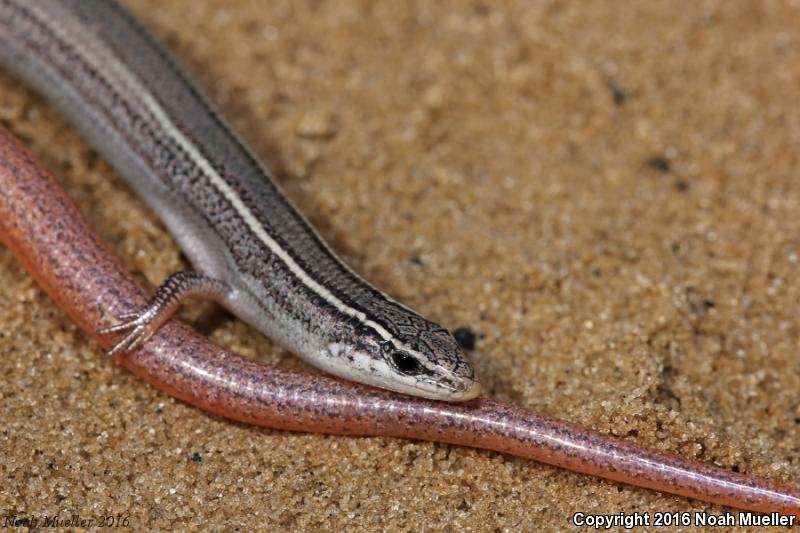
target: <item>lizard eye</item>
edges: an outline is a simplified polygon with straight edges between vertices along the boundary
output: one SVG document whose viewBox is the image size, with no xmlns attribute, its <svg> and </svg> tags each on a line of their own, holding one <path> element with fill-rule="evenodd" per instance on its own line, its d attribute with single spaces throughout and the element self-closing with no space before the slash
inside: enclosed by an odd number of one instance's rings
<svg viewBox="0 0 800 533">
<path fill-rule="evenodd" d="M 412 356 L 405 352 L 397 350 L 391 353 L 391 358 L 392 362 L 397 369 L 405 374 L 413 374 L 419 372 L 419 363 Z"/>
<path fill-rule="evenodd" d="M 389 357 L 392 364 L 396 369 L 405 374 L 410 375 L 418 374 L 421 369 L 419 363 L 413 356 L 403 351 L 395 350 L 390 353 Z"/>
<path fill-rule="evenodd" d="M 384 353 L 384 356 L 391 366 L 400 373 L 407 375 L 415 375 L 422 372 L 423 368 L 418 360 L 412 355 L 405 351 L 398 349 L 390 342 L 384 342 L 381 347 Z"/>
</svg>

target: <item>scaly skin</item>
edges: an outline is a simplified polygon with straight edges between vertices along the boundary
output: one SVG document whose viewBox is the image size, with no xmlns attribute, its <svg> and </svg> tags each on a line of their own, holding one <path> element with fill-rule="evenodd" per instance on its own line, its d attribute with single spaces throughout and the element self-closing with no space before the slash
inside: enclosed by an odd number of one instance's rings
<svg viewBox="0 0 800 533">
<path fill-rule="evenodd" d="M 800 518 L 800 490 L 645 448 L 538 413 L 485 398 L 462 403 L 448 403 L 406 396 L 320 375 L 313 375 L 264 365 L 242 357 L 213 344 L 173 320 L 165 325 L 136 352 L 118 356 L 120 363 L 152 385 L 194 406 L 235 420 L 272 428 L 343 435 L 368 435 L 420 439 L 490 449 L 630 484 L 751 511 L 776 512 Z M 145 292 L 113 258 L 105 244 L 91 231 L 65 193 L 21 145 L 5 131 L 0 131 L 0 237 L 55 301 L 88 333 L 107 349 L 115 340 L 95 333 L 110 312 L 118 316 L 135 311 L 146 302 Z"/>
</svg>

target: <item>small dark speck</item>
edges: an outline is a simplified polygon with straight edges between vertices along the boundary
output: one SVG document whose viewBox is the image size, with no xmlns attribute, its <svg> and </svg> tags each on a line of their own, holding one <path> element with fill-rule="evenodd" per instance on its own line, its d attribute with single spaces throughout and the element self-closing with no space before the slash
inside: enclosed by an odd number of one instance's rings
<svg viewBox="0 0 800 533">
<path fill-rule="evenodd" d="M 611 81 L 608 85 L 611 93 L 611 97 L 613 102 L 616 106 L 622 106 L 627 98 L 627 93 L 615 82 Z"/>
<path fill-rule="evenodd" d="M 665 158 L 660 156 L 656 156 L 647 160 L 645 163 L 647 166 L 662 173 L 669 173 L 671 169 L 671 164 L 669 160 Z"/>
<path fill-rule="evenodd" d="M 706 299 L 699 300 L 690 299 L 689 304 L 690 311 L 695 314 L 699 316 L 703 316 L 707 314 L 710 310 L 715 308 L 715 304 L 712 300 Z"/>
<path fill-rule="evenodd" d="M 465 326 L 461 326 L 454 330 L 453 335 L 456 340 L 461 347 L 465 350 L 469 351 L 474 350 L 476 341 L 476 335 L 469 327 Z"/>
<path fill-rule="evenodd" d="M 740 473 L 740 467 L 738 465 L 734 465 L 731 469 L 732 471 L 736 473 Z"/>
<path fill-rule="evenodd" d="M 485 16 L 490 13 L 490 10 L 488 6 L 481 2 L 479 2 L 475 4 L 473 8 L 475 12 L 478 16 Z"/>
<path fill-rule="evenodd" d="M 190 457 L 192 461 L 197 462 L 202 462 L 203 458 L 201 454 L 198 452 L 193 452 Z"/>
<path fill-rule="evenodd" d="M 420 266 L 420 267 L 424 265 L 424 262 L 421 257 L 417 255 L 412 255 L 409 260 L 412 264 L 416 266 Z"/>
<path fill-rule="evenodd" d="M 637 437 L 639 436 L 639 432 L 637 429 L 633 429 L 628 431 L 627 435 L 631 437 Z"/>
<path fill-rule="evenodd" d="M 796 417 L 794 420 L 795 424 L 800 425 L 800 417 Z"/>
<path fill-rule="evenodd" d="M 52 470 L 55 469 L 56 469 L 56 463 L 52 462 L 48 462 L 47 464 L 47 468 Z"/>
<path fill-rule="evenodd" d="M 35 456 L 37 457 L 41 457 L 44 453 L 42 450 L 36 449 L 34 453 Z"/>
<path fill-rule="evenodd" d="M 686 294 L 687 298 L 688 310 L 692 313 L 699 316 L 704 316 L 716 307 L 715 302 L 711 299 L 703 297 L 703 295 L 699 294 L 693 289 L 689 287 Z"/>
<path fill-rule="evenodd" d="M 677 191 L 682 192 L 686 192 L 688 191 L 690 187 L 688 182 L 684 180 L 679 180 L 675 182 L 675 187 Z"/>
</svg>

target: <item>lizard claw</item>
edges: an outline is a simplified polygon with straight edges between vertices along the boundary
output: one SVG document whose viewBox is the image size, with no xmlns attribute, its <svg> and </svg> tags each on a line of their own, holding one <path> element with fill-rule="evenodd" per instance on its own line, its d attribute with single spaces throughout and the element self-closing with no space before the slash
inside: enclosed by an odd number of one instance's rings
<svg viewBox="0 0 800 533">
<path fill-rule="evenodd" d="M 222 282 L 198 273 L 188 272 L 176 272 L 171 275 L 159 286 L 142 311 L 125 313 L 116 317 L 118 323 L 99 329 L 97 333 L 101 335 L 122 332 L 128 332 L 108 353 L 109 356 L 132 352 L 150 338 L 174 313 L 183 298 L 194 296 L 199 297 L 215 297 L 221 300 L 228 296 L 230 288 Z"/>
<path fill-rule="evenodd" d="M 129 353 L 135 350 L 151 336 L 157 327 L 153 327 L 155 313 L 150 310 L 142 312 L 125 313 L 116 318 L 124 322 L 99 329 L 96 333 L 103 335 L 129 330 L 129 333 L 113 346 L 107 353 L 108 356 L 114 356 L 123 353 Z"/>
</svg>

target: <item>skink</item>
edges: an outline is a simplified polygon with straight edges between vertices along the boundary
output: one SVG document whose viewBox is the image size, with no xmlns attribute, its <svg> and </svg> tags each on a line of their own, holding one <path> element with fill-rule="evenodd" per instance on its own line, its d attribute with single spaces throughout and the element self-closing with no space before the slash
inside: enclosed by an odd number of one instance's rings
<svg viewBox="0 0 800 533">
<path fill-rule="evenodd" d="M 201 408 L 239 421 L 274 428 L 346 435 L 377 435 L 432 440 L 495 450 L 626 483 L 754 511 L 782 513 L 783 524 L 795 524 L 800 514 L 800 490 L 647 448 L 513 405 L 488 399 L 456 403 L 441 402 L 388 392 L 323 376 L 267 366 L 224 350 L 174 321 L 162 328 L 136 352 L 118 355 L 121 364 L 159 389 Z M 82 218 L 67 196 L 26 150 L 0 126 L 0 240 L 13 251 L 47 292 L 84 330 L 93 335 L 108 309 L 123 315 L 145 302 L 144 290 L 133 281 Z M 107 336 L 96 339 L 106 347 L 113 341 Z"/>
<path fill-rule="evenodd" d="M 396 391 L 440 400 L 464 400 L 476 397 L 480 390 L 471 365 L 450 333 L 375 289 L 341 262 L 279 190 L 265 170 L 169 56 L 117 3 L 108 0 L 0 0 L 0 61 L 59 106 L 74 121 L 158 214 L 191 260 L 197 272 L 177 272 L 165 280 L 144 308 L 117 318 L 122 321 L 105 328 L 104 333 L 123 331 L 129 333 L 111 350 L 112 354 L 134 350 L 172 315 L 185 297 L 212 298 L 306 361 L 335 375 Z"/>
</svg>

